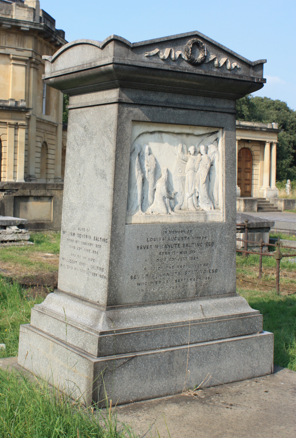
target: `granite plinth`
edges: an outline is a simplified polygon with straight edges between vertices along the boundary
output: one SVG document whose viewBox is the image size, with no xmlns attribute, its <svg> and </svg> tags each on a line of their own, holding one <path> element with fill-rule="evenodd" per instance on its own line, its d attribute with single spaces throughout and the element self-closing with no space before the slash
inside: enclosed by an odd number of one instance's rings
<svg viewBox="0 0 296 438">
<path fill-rule="evenodd" d="M 154 305 L 137 307 L 110 309 L 105 311 L 56 291 L 54 294 L 50 294 L 45 302 L 34 307 L 31 318 L 31 326 L 48 333 L 55 338 L 94 356 L 103 356 L 179 346 L 184 344 L 200 342 L 262 332 L 262 315 L 257 311 L 250 308 L 244 298 L 237 296 L 203 299 L 196 301 Z"/>
<path fill-rule="evenodd" d="M 189 388 L 194 388 L 204 383 L 203 387 L 223 384 L 269 374 L 273 372 L 273 334 L 267 332 L 202 343 L 188 344 L 177 347 L 96 358 L 55 339 L 32 327 L 21 326 L 20 339 L 22 347 L 19 352 L 19 364 L 36 375 L 41 375 L 49 382 L 74 398 L 80 397 L 87 405 L 95 401 L 102 407 L 106 407 L 106 397 L 111 400 L 113 404 L 121 404 L 180 393 Z"/>
</svg>

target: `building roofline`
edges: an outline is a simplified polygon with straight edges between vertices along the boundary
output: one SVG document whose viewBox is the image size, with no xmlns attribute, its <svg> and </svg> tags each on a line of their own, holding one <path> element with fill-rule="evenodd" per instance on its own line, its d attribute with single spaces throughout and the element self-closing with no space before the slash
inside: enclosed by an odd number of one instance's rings
<svg viewBox="0 0 296 438">
<path fill-rule="evenodd" d="M 281 131 L 278 127 L 278 123 L 264 123 L 256 122 L 240 121 L 236 120 L 236 129 L 252 130 L 261 131 L 265 131 L 277 133 L 281 132 Z"/>
<path fill-rule="evenodd" d="M 45 38 L 50 37 L 54 38 L 54 42 L 58 43 L 59 46 L 67 44 L 67 41 L 58 34 L 59 29 L 52 29 L 44 23 L 39 23 L 11 18 L 0 17 L 0 30 L 4 25 L 6 30 L 8 25 L 10 29 L 10 27 L 15 27 L 19 28 L 24 31 L 35 30 L 44 33 Z"/>
</svg>

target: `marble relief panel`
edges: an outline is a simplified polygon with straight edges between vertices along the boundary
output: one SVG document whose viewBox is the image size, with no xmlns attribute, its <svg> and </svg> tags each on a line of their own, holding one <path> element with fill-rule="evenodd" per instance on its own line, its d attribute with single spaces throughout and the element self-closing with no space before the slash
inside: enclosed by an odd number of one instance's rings
<svg viewBox="0 0 296 438">
<path fill-rule="evenodd" d="M 134 122 L 133 126 L 130 156 L 129 183 L 127 214 L 127 223 L 180 222 L 209 221 L 222 221 L 222 215 L 222 130 L 217 128 L 170 125 Z"/>
</svg>

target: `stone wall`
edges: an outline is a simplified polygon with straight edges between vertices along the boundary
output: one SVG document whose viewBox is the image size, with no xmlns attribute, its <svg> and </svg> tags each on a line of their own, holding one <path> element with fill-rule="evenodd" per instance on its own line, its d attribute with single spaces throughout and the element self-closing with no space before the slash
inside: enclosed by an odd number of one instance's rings
<svg viewBox="0 0 296 438">
<path fill-rule="evenodd" d="M 63 190 L 63 183 L 52 184 L 30 183 L 0 183 L 0 215 L 5 216 L 21 217 L 28 220 L 27 228 L 30 230 L 61 230 L 61 225 Z"/>
</svg>

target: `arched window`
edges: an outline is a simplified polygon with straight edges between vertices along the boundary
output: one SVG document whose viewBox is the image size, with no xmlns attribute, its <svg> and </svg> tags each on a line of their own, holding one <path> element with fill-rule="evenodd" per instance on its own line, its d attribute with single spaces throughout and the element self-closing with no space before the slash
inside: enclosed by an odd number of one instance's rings
<svg viewBox="0 0 296 438">
<path fill-rule="evenodd" d="M 40 169 L 40 178 L 41 182 L 46 182 L 47 174 L 47 154 L 48 150 L 47 143 L 45 142 L 43 142 L 41 149 Z"/>
</svg>

